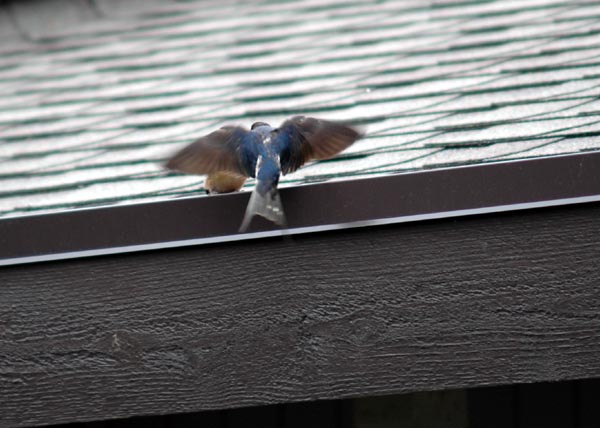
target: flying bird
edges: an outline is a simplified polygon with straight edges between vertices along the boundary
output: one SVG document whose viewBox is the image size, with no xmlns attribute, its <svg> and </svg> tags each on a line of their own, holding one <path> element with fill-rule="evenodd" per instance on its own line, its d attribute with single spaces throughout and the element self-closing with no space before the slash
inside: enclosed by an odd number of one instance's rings
<svg viewBox="0 0 600 428">
<path fill-rule="evenodd" d="M 255 122 L 249 129 L 239 126 L 226 126 L 198 139 L 174 155 L 164 166 L 169 169 L 189 174 L 206 174 L 205 187 L 207 193 L 224 193 L 240 190 L 247 177 L 256 178 L 256 184 L 251 195 L 240 230 L 245 231 L 254 215 L 259 215 L 283 227 L 287 224 L 277 188 L 280 176 L 293 172 L 309 160 L 320 160 L 330 158 L 345 149 L 363 136 L 362 132 L 356 128 L 342 123 L 302 116 L 297 116 L 283 122 L 277 129 L 264 122 Z"/>
</svg>

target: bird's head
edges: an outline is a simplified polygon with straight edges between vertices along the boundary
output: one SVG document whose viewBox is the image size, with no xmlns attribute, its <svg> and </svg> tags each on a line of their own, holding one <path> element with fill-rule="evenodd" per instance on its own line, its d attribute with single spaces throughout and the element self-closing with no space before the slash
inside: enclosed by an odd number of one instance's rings
<svg viewBox="0 0 600 428">
<path fill-rule="evenodd" d="M 268 124 L 264 122 L 256 122 L 252 124 L 251 128 L 251 132 L 259 135 L 264 139 L 268 138 L 273 130 L 273 128 Z"/>
<path fill-rule="evenodd" d="M 262 127 L 264 126 L 269 127 L 271 126 L 267 123 L 263 122 L 254 122 L 251 126 L 251 130 L 255 130 L 257 128 Z"/>
</svg>

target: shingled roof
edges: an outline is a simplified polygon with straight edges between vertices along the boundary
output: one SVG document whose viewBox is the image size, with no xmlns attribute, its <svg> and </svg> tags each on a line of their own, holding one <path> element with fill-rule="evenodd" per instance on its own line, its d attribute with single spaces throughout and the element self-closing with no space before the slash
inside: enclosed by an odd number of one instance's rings
<svg viewBox="0 0 600 428">
<path fill-rule="evenodd" d="M 248 125 L 256 120 L 278 123 L 291 114 L 305 114 L 366 124 L 369 136 L 332 161 L 314 163 L 282 179 L 282 187 L 317 181 L 354 178 L 458 165 L 579 152 L 600 149 L 600 45 L 600 3 L 558 0 L 514 1 L 360 1 L 344 0 L 283 2 L 269 0 L 248 2 L 161 1 L 129 3 L 126 7 L 110 1 L 90 2 L 96 7 L 69 15 L 55 7 L 31 8 L 31 2 L 4 4 L 0 18 L 0 217 L 84 207 L 140 202 L 201 194 L 202 178 L 169 173 L 160 166 L 169 154 L 201 135 L 230 122 Z M 72 8 L 76 2 L 62 2 Z"/>
<path fill-rule="evenodd" d="M 0 0 L 0 383 L 0 426 L 28 426 L 165 415 L 158 419 L 133 420 L 129 425 L 184 426 L 173 415 L 191 412 L 189 423 L 231 427 L 271 416 L 272 426 L 351 426 L 355 404 L 336 400 L 392 394 L 459 389 L 461 418 L 486 416 L 468 426 L 598 426 L 597 398 L 600 362 L 598 249 L 600 245 L 600 46 L 600 1 L 344 0 L 253 1 L 97 0 Z M 283 229 L 257 216 L 245 233 L 238 232 L 250 192 L 205 197 L 201 177 L 171 174 L 160 166 L 171 153 L 220 125 L 261 121 L 276 123 L 295 113 L 354 122 L 368 127 L 368 136 L 333 160 L 315 163 L 283 178 L 280 192 L 289 227 Z M 444 422 L 435 400 L 397 405 L 416 410 Z M 576 382 L 521 387 L 514 384 L 567 380 Z M 504 384 L 499 393 L 464 389 Z M 300 408 L 295 402 L 336 399 Z M 254 413 L 254 406 L 284 404 Z"/>
</svg>

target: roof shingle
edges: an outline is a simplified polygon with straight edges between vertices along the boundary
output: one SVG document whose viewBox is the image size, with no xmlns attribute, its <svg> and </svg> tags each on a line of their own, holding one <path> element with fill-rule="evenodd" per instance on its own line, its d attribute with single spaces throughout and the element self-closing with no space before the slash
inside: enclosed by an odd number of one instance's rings
<svg viewBox="0 0 600 428">
<path fill-rule="evenodd" d="M 600 3 L 544 0 L 522 2 L 457 0 L 431 3 L 382 1 L 302 0 L 282 3 L 270 0 L 247 2 L 222 1 L 211 5 L 195 0 L 182 1 L 120 2 L 97 0 L 97 10 L 83 10 L 66 0 L 61 4 L 71 12 L 61 17 L 62 9 L 27 9 L 10 2 L 0 8 L 0 149 L 0 217 L 80 207 L 145 201 L 201 193 L 201 177 L 178 176 L 161 169 L 160 164 L 172 152 L 212 129 L 228 123 L 249 124 L 257 119 L 277 123 L 292 114 L 308 114 L 366 124 L 370 135 L 334 160 L 312 164 L 282 179 L 282 185 L 392 173 L 428 168 L 587 151 L 600 148 L 598 89 L 600 85 L 600 48 L 598 44 Z M 40 15 L 52 24 L 41 26 Z"/>
</svg>

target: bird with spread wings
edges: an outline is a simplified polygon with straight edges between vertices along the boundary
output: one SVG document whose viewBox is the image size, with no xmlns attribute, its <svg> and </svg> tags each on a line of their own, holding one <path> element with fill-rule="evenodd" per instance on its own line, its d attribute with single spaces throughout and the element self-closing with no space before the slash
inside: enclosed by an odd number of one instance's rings
<svg viewBox="0 0 600 428">
<path fill-rule="evenodd" d="M 285 228 L 286 223 L 285 216 L 277 188 L 280 176 L 293 172 L 310 160 L 319 160 L 331 158 L 348 147 L 363 136 L 363 132 L 352 126 L 337 122 L 302 116 L 297 116 L 283 122 L 277 129 L 264 122 L 257 122 L 252 125 L 250 130 L 240 126 L 225 126 L 197 140 L 181 150 L 168 160 L 165 168 L 189 174 L 207 174 L 204 187 L 208 193 L 224 193 L 240 190 L 247 177 L 256 178 L 256 184 L 251 195 L 240 231 L 245 231 L 254 215 L 260 215 Z"/>
</svg>

